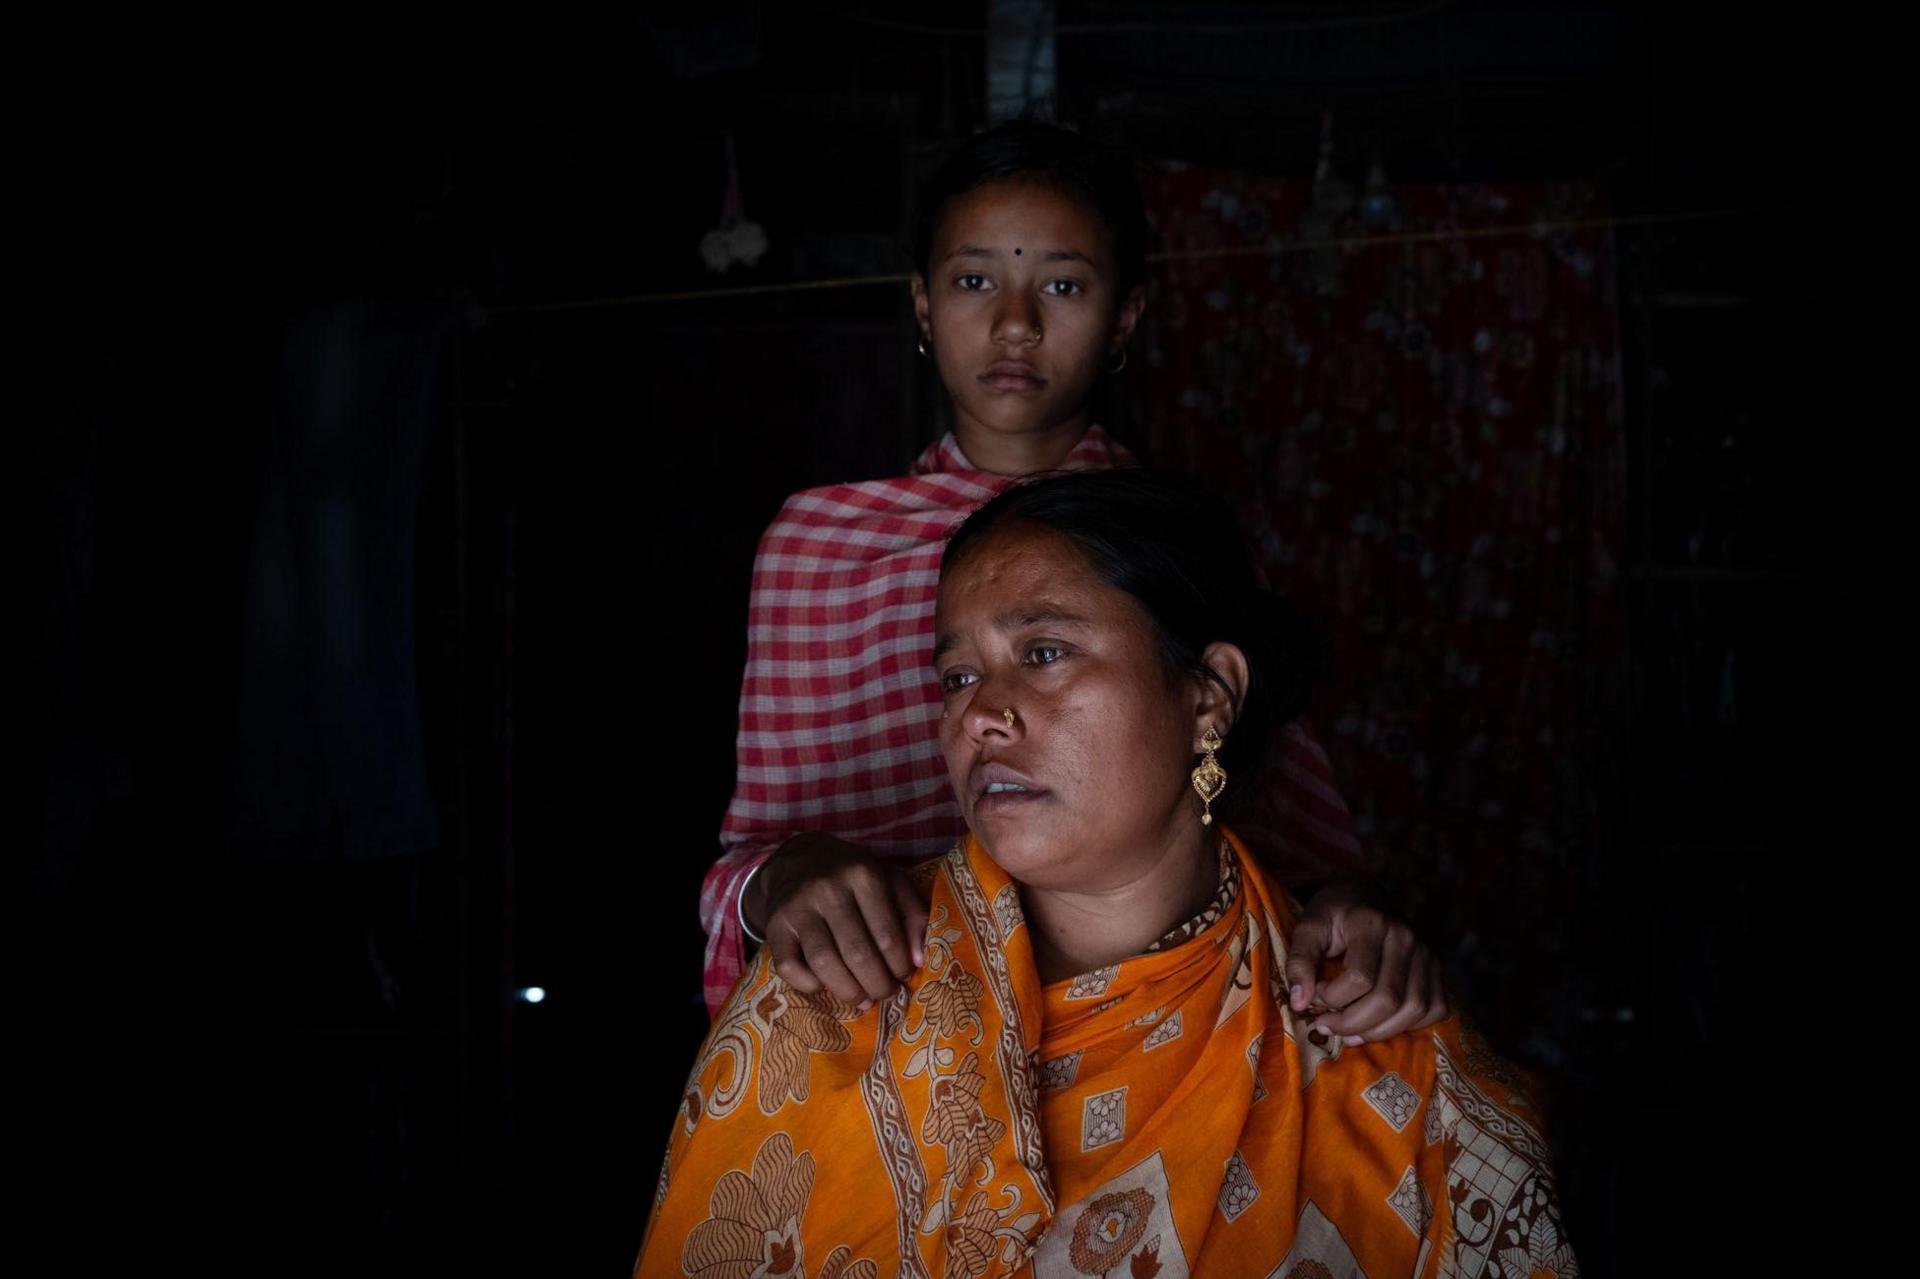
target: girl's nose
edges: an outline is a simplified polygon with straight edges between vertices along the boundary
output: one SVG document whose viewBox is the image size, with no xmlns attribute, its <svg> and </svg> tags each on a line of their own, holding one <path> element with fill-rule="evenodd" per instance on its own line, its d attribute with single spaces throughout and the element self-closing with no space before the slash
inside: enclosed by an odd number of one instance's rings
<svg viewBox="0 0 1920 1279">
<path fill-rule="evenodd" d="M 1039 342 L 1043 335 L 1035 302 L 1021 291 L 1013 290 L 1001 309 L 995 336 L 997 340 L 1010 345 L 1033 345 Z"/>
</svg>

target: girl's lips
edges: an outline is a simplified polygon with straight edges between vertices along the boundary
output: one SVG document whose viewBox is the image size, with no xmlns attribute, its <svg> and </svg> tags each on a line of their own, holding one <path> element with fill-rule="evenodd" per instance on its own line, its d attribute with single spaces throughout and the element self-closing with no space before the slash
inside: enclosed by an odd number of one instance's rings
<svg viewBox="0 0 1920 1279">
<path fill-rule="evenodd" d="M 990 388 L 1003 391 L 1017 392 L 1038 390 L 1046 385 L 1046 380 L 1029 366 L 1012 363 L 1002 363 L 991 366 L 979 376 L 979 381 Z"/>
</svg>

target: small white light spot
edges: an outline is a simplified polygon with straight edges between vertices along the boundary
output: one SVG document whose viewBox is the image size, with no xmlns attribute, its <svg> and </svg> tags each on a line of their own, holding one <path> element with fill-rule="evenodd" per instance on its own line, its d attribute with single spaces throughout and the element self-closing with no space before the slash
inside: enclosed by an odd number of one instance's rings
<svg viewBox="0 0 1920 1279">
<path fill-rule="evenodd" d="M 540 986 L 529 986 L 519 990 L 516 997 L 522 1002 L 536 1004 L 543 1002 L 546 997 L 546 990 Z"/>
</svg>

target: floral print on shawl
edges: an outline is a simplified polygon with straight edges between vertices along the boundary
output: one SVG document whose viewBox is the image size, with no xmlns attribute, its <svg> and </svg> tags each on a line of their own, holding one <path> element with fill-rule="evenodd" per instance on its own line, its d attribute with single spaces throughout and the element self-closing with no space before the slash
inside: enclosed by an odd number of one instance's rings
<svg viewBox="0 0 1920 1279">
<path fill-rule="evenodd" d="M 938 862 L 931 879 L 926 963 L 893 998 L 862 1011 L 793 995 L 762 957 L 732 994 L 695 1069 L 636 1274 L 707 1276 L 863 1274 L 865 1265 L 927 1279 L 1125 1275 L 1146 1279 L 1288 1275 L 1573 1276 L 1578 1269 L 1564 1239 L 1546 1143 L 1517 1076 L 1456 1019 L 1381 1043 L 1346 1047 L 1295 1018 L 1279 995 L 1291 918 L 1284 898 L 1233 842 L 1238 892 L 1188 939 L 1052 985 L 1041 984 L 1006 874 L 971 840 Z"/>
</svg>

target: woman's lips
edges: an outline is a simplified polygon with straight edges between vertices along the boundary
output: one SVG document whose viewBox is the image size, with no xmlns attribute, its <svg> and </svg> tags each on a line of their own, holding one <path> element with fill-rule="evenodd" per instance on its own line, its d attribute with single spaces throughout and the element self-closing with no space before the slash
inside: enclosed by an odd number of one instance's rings
<svg viewBox="0 0 1920 1279">
<path fill-rule="evenodd" d="M 1046 791 L 1005 790 L 987 792 L 975 799 L 974 808 L 976 815 L 988 815 L 1016 810 L 1037 802 L 1046 797 Z"/>
<path fill-rule="evenodd" d="M 997 762 L 976 768 L 972 781 L 975 813 L 981 813 L 1018 808 L 1046 796 L 1048 792 L 1026 775 Z"/>
</svg>

